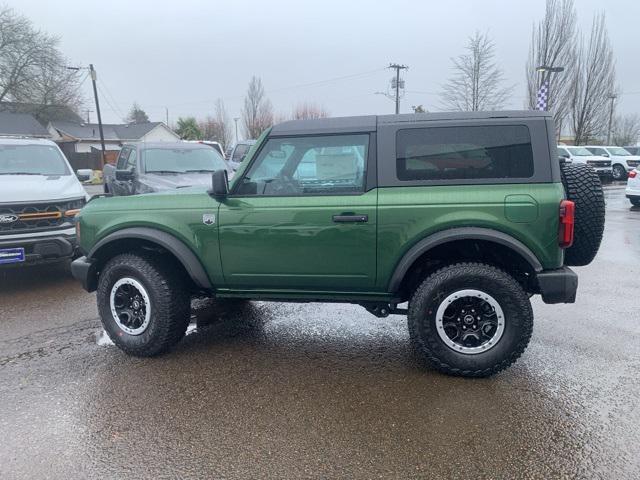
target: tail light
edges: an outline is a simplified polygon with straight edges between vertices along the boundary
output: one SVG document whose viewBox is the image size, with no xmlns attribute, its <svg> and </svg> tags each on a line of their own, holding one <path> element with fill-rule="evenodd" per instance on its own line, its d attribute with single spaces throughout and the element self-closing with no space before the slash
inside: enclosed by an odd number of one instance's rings
<svg viewBox="0 0 640 480">
<path fill-rule="evenodd" d="M 567 248 L 573 244 L 574 238 L 575 208 L 575 203 L 568 200 L 564 200 L 560 203 L 559 216 L 559 224 L 558 239 L 560 247 Z"/>
<path fill-rule="evenodd" d="M 628 175 L 629 178 L 634 178 L 636 177 L 638 172 L 636 171 L 638 170 L 633 170 L 629 172 Z"/>
</svg>

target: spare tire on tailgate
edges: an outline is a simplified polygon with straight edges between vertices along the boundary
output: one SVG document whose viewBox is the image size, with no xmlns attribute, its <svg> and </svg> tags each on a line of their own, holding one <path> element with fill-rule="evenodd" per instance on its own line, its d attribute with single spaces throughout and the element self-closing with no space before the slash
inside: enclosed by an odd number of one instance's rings
<svg viewBox="0 0 640 480">
<path fill-rule="evenodd" d="M 575 217 L 574 240 L 573 245 L 565 250 L 565 265 L 572 266 L 583 266 L 589 264 L 595 257 L 599 249 L 603 235 L 605 218 L 605 206 L 604 195 L 601 182 L 596 172 L 589 166 L 582 164 L 571 164 L 563 163 L 561 167 L 561 176 L 567 198 L 575 203 Z"/>
</svg>

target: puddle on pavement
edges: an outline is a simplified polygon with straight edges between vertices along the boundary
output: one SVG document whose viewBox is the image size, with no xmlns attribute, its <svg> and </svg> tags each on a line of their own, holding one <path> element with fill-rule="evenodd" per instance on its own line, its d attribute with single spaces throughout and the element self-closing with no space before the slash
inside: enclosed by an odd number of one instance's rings
<svg viewBox="0 0 640 480">
<path fill-rule="evenodd" d="M 96 333 L 96 344 L 99 346 L 114 346 L 114 344 L 104 329 L 100 328 Z M 186 335 L 189 335 L 193 333 L 197 332 L 197 325 L 191 322 L 187 328 Z"/>
</svg>

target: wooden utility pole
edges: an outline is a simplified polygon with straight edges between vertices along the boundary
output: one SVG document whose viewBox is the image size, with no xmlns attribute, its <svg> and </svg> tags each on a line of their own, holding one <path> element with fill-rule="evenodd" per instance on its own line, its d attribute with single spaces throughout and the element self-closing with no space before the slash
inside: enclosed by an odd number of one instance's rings
<svg viewBox="0 0 640 480">
<path fill-rule="evenodd" d="M 105 146 L 103 128 L 99 103 L 96 81 L 97 81 L 97 76 L 93 64 L 90 64 L 89 67 L 92 81 L 98 122 L 100 138 L 101 145 L 102 161 L 103 166 L 105 162 Z"/>
<path fill-rule="evenodd" d="M 390 64 L 389 67 L 396 70 L 395 94 L 395 113 L 399 115 L 400 107 L 400 70 L 408 69 L 408 66 L 396 64 Z"/>
</svg>

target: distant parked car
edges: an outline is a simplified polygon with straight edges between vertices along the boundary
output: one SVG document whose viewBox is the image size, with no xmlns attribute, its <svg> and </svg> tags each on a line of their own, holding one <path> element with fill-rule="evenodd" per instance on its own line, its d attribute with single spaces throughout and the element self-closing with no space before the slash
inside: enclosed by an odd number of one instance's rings
<svg viewBox="0 0 640 480">
<path fill-rule="evenodd" d="M 638 146 L 625 146 L 623 148 L 633 155 L 636 156 L 640 155 L 640 147 Z"/>
<path fill-rule="evenodd" d="M 612 163 L 612 175 L 615 180 L 623 180 L 627 178 L 628 172 L 640 165 L 640 156 L 633 155 L 623 148 L 615 146 L 587 146 L 586 148 L 594 154 L 608 157 Z"/>
<path fill-rule="evenodd" d="M 236 143 L 228 158 L 230 164 L 233 171 L 236 171 L 249 151 L 251 147 L 256 143 L 256 140 L 243 140 Z"/>
<path fill-rule="evenodd" d="M 185 140 L 185 142 L 190 143 L 197 143 L 201 144 L 206 145 L 217 150 L 223 158 L 227 158 L 225 156 L 224 150 L 219 142 L 215 141 L 201 140 Z"/>
<path fill-rule="evenodd" d="M 560 156 L 568 163 L 579 163 L 592 166 L 598 175 L 603 176 L 611 176 L 612 174 L 611 160 L 603 156 L 595 155 L 584 147 L 574 146 L 558 146 L 557 149 Z"/>
<path fill-rule="evenodd" d="M 627 186 L 625 193 L 627 198 L 629 199 L 633 206 L 637 206 L 640 207 L 640 169 L 635 169 L 629 172 Z"/>
<path fill-rule="evenodd" d="M 124 144 L 118 157 L 116 166 L 106 164 L 103 172 L 105 193 L 110 193 L 117 196 L 139 194 L 192 186 L 210 186 L 212 173 L 217 170 L 226 170 L 228 174 L 232 173 L 229 165 L 215 149 L 199 143 L 179 142 L 162 142 L 152 143 L 148 142 L 137 144 Z"/>
</svg>

